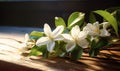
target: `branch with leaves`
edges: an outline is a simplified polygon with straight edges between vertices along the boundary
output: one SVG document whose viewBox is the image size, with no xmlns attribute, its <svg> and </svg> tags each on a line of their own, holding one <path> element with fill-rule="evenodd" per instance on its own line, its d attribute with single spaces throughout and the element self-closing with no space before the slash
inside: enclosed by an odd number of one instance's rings
<svg viewBox="0 0 120 71">
<path fill-rule="evenodd" d="M 73 60 L 78 60 L 82 55 L 84 49 L 89 49 L 89 52 L 88 52 L 91 57 L 94 57 L 98 55 L 100 51 L 100 49 L 111 44 L 114 37 L 112 36 L 114 36 L 119 39 L 120 33 L 119 35 L 120 29 L 120 22 L 118 14 L 120 14 L 120 8 L 108 8 L 110 9 L 103 10 L 99 10 L 93 11 L 90 13 L 89 22 L 90 23 L 86 23 L 84 19 L 85 17 L 85 13 L 79 12 L 75 12 L 70 15 L 68 19 L 68 23 L 65 23 L 64 19 L 60 17 L 55 17 L 55 24 L 56 28 L 53 30 L 51 30 L 51 28 L 48 23 L 44 24 L 44 26 L 43 31 L 32 31 L 29 35 L 29 37 L 27 33 L 26 39 L 27 37 L 26 43 L 24 44 L 26 44 L 25 48 L 30 50 L 30 51 L 29 55 L 31 56 L 32 55 L 37 56 L 41 55 L 46 58 L 50 56 L 68 57 L 72 59 Z M 96 16 L 95 13 L 103 18 L 103 20 L 100 24 L 100 22 L 96 20 Z M 25 50 L 22 52 L 25 53 Z M 28 51 L 27 49 L 26 51 Z"/>
</svg>

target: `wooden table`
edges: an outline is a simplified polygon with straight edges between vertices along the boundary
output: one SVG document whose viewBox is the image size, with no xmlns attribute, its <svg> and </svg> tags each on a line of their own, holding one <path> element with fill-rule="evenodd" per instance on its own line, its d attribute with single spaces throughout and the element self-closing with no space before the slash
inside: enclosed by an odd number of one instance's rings
<svg viewBox="0 0 120 71">
<path fill-rule="evenodd" d="M 89 57 L 89 55 L 85 53 L 83 54 L 82 58 L 77 61 L 72 61 L 69 58 L 58 58 L 58 57 L 52 57 L 47 59 L 45 59 L 41 57 L 41 58 L 38 59 L 29 59 L 28 57 L 25 57 L 21 55 L 18 55 L 18 54 L 11 54 L 11 56 L 10 55 L 3 55 L 3 54 L 0 54 L 0 71 L 120 71 L 120 44 L 119 44 L 120 42 L 118 42 L 118 44 L 116 44 L 114 46 L 111 46 L 108 48 L 101 51 L 101 53 L 98 55 L 98 57 L 94 58 Z M 5 26 L 5 27 L 3 26 L 0 27 L 0 39 L 7 39 L 4 41 L 2 40 L 0 41 L 0 47 L 3 47 L 3 45 L 5 45 L 5 47 L 11 47 L 12 46 L 12 44 L 10 44 L 11 46 L 8 46 L 6 45 L 7 43 L 5 41 L 7 41 L 8 42 L 9 39 L 14 39 L 19 41 L 24 41 L 24 35 L 25 33 L 30 33 L 32 30 L 38 30 L 41 31 L 42 29 L 39 29 L 39 28 L 29 28 L 29 27 L 7 27 Z M 15 55 L 20 56 L 20 58 L 16 58 L 16 56 Z M 5 42 L 6 44 L 1 44 Z M 13 41 L 14 43 L 15 41 Z M 10 42 L 11 43 L 11 42 Z M 4 51 L 3 51 L 4 52 Z"/>
</svg>

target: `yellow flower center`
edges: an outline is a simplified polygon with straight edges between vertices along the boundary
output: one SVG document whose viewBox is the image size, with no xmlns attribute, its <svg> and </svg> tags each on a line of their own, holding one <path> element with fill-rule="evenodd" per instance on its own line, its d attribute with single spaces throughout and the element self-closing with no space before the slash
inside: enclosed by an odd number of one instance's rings
<svg viewBox="0 0 120 71">
<path fill-rule="evenodd" d="M 80 38 L 77 37 L 75 38 L 74 39 L 75 43 L 78 43 L 78 39 Z"/>
<path fill-rule="evenodd" d="M 49 39 L 53 40 L 53 36 L 51 35 L 47 36 L 49 37 Z"/>
<path fill-rule="evenodd" d="M 94 31 L 94 32 L 99 33 L 100 31 L 97 27 Z"/>
</svg>

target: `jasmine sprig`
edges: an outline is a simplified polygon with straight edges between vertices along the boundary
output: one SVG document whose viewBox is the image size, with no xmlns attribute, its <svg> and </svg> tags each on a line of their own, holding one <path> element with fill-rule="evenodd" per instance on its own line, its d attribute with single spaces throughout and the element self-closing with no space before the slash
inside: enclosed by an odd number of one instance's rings
<svg viewBox="0 0 120 71">
<path fill-rule="evenodd" d="M 68 19 L 67 23 L 65 22 L 63 18 L 59 17 L 55 17 L 55 26 L 56 26 L 55 30 L 52 31 L 49 25 L 47 24 L 44 25 L 44 32 L 33 31 L 30 36 L 32 38 L 30 39 L 35 39 L 36 46 L 35 44 L 31 50 L 31 55 L 33 54 L 37 55 L 41 53 L 44 56 L 42 57 L 55 56 L 53 55 L 60 56 L 65 56 L 69 57 L 73 60 L 75 60 L 79 59 L 82 55 L 84 49 L 87 48 L 89 49 L 89 52 L 88 52 L 91 57 L 94 57 L 98 55 L 101 48 L 108 45 L 109 44 L 109 40 L 110 32 L 108 30 L 108 25 L 111 25 L 115 31 L 115 32 L 118 36 L 118 29 L 117 25 L 118 25 L 114 17 L 109 13 L 105 11 L 101 10 L 96 10 L 98 11 L 93 11 L 93 12 L 98 14 L 102 16 L 105 20 L 104 19 L 102 23 L 99 23 L 96 19 L 96 18 L 93 13 L 91 13 L 92 17 L 90 17 L 92 20 L 93 21 L 87 24 L 84 24 L 85 20 L 84 22 L 85 13 L 79 12 L 75 12 L 70 15 Z M 109 29 L 111 29 L 110 27 Z"/>
</svg>

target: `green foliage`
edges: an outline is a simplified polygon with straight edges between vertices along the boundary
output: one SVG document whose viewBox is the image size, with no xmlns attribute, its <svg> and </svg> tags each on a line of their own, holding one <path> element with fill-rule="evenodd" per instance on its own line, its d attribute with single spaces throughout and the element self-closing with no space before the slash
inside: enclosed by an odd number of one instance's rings
<svg viewBox="0 0 120 71">
<path fill-rule="evenodd" d="M 83 50 L 81 47 L 77 46 L 76 47 L 71 53 L 71 59 L 73 60 L 77 60 L 82 56 Z"/>
<path fill-rule="evenodd" d="M 109 8 L 105 10 L 109 12 L 112 13 L 110 14 L 114 16 L 117 21 L 118 27 L 118 29 L 119 29 L 120 29 L 120 11 L 120 7 L 111 7 L 113 8 Z M 119 31 L 119 32 L 120 33 L 120 31 L 120 30 L 117 31 Z M 119 37 L 120 35 L 120 34 L 119 34 Z"/>
<path fill-rule="evenodd" d="M 43 52 L 39 51 L 38 46 L 34 46 L 34 48 L 33 46 L 29 55 L 32 56 L 37 56 L 43 54 L 41 53 Z"/>
<path fill-rule="evenodd" d="M 68 57 L 72 59 L 70 60 L 77 60 L 81 57 L 83 52 L 83 48 L 77 45 L 72 51 L 68 52 L 66 50 L 66 44 L 68 43 L 64 43 L 66 42 L 59 40 L 61 41 L 55 41 L 55 46 L 52 52 L 49 52 L 47 49 L 47 45 L 37 46 L 36 45 L 33 47 L 31 49 L 30 55 L 34 55 L 36 56 L 41 55 L 46 58 L 50 57 L 48 56 L 53 56 Z M 118 29 L 120 28 L 120 8 L 113 8 L 111 9 L 106 9 L 106 11 L 102 10 L 98 10 L 91 12 L 89 17 L 89 21 L 92 23 L 96 22 L 96 16 L 93 14 L 95 13 L 99 15 L 105 19 L 102 21 L 108 21 L 110 23 L 116 34 L 117 36 L 119 31 Z M 69 17 L 67 22 L 69 23 L 66 24 L 63 18 L 59 17 L 55 17 L 55 25 L 56 27 L 61 25 L 64 26 L 64 33 L 68 33 L 69 34 L 71 30 L 71 28 L 75 26 L 75 25 L 79 25 L 81 29 L 79 30 L 83 31 L 82 30 L 87 23 L 84 20 L 84 18 L 85 14 L 81 12 L 73 12 Z M 88 51 L 89 55 L 89 56 L 94 57 L 98 55 L 101 49 L 102 48 L 108 45 L 109 43 L 109 39 L 108 39 L 109 37 L 92 36 L 88 35 L 87 34 L 87 38 L 86 38 L 89 43 L 89 53 Z M 38 38 L 45 36 L 44 35 L 44 33 L 42 32 L 34 31 L 30 33 L 30 39 L 35 39 L 37 42 Z M 94 37 L 93 41 L 92 38 L 92 37 Z"/>
<path fill-rule="evenodd" d="M 49 54 L 49 52 L 47 50 L 46 45 L 43 45 L 39 47 L 37 46 L 35 46 L 31 49 L 30 56 L 36 56 L 41 55 L 45 58 L 48 58 Z"/>
<path fill-rule="evenodd" d="M 98 10 L 93 12 L 96 13 L 100 15 L 101 16 L 111 24 L 115 31 L 117 36 L 118 36 L 118 25 L 116 19 L 115 20 L 114 16 L 112 16 L 109 12 L 102 10 Z"/>
<path fill-rule="evenodd" d="M 92 41 L 90 45 L 90 49 L 89 54 L 91 57 L 96 57 L 99 53 L 100 49 L 104 47 L 105 45 L 106 47 L 109 43 L 108 39 L 106 37 L 102 37 L 96 40 L 95 39 L 93 40 Z"/>
<path fill-rule="evenodd" d="M 64 53 L 66 52 L 65 47 L 65 42 L 61 41 L 57 41 L 55 46 L 53 54 L 51 55 L 56 56 L 64 57 Z"/>
<path fill-rule="evenodd" d="M 61 25 L 64 26 L 65 30 L 66 29 L 66 25 L 64 20 L 62 19 L 64 18 L 59 17 L 55 17 L 55 25 L 56 27 Z"/>
<path fill-rule="evenodd" d="M 94 14 L 93 13 L 92 11 L 89 16 L 89 22 L 92 23 L 96 22 L 96 18 Z"/>
<path fill-rule="evenodd" d="M 43 32 L 33 31 L 30 33 L 30 39 L 34 39 L 37 40 L 38 38 L 43 36 L 45 34 Z"/>
<path fill-rule="evenodd" d="M 74 12 L 69 16 L 68 20 L 68 24 L 67 24 L 69 29 L 73 27 L 75 25 L 81 25 L 82 24 L 84 20 L 84 15 L 86 14 L 79 12 Z"/>
</svg>

